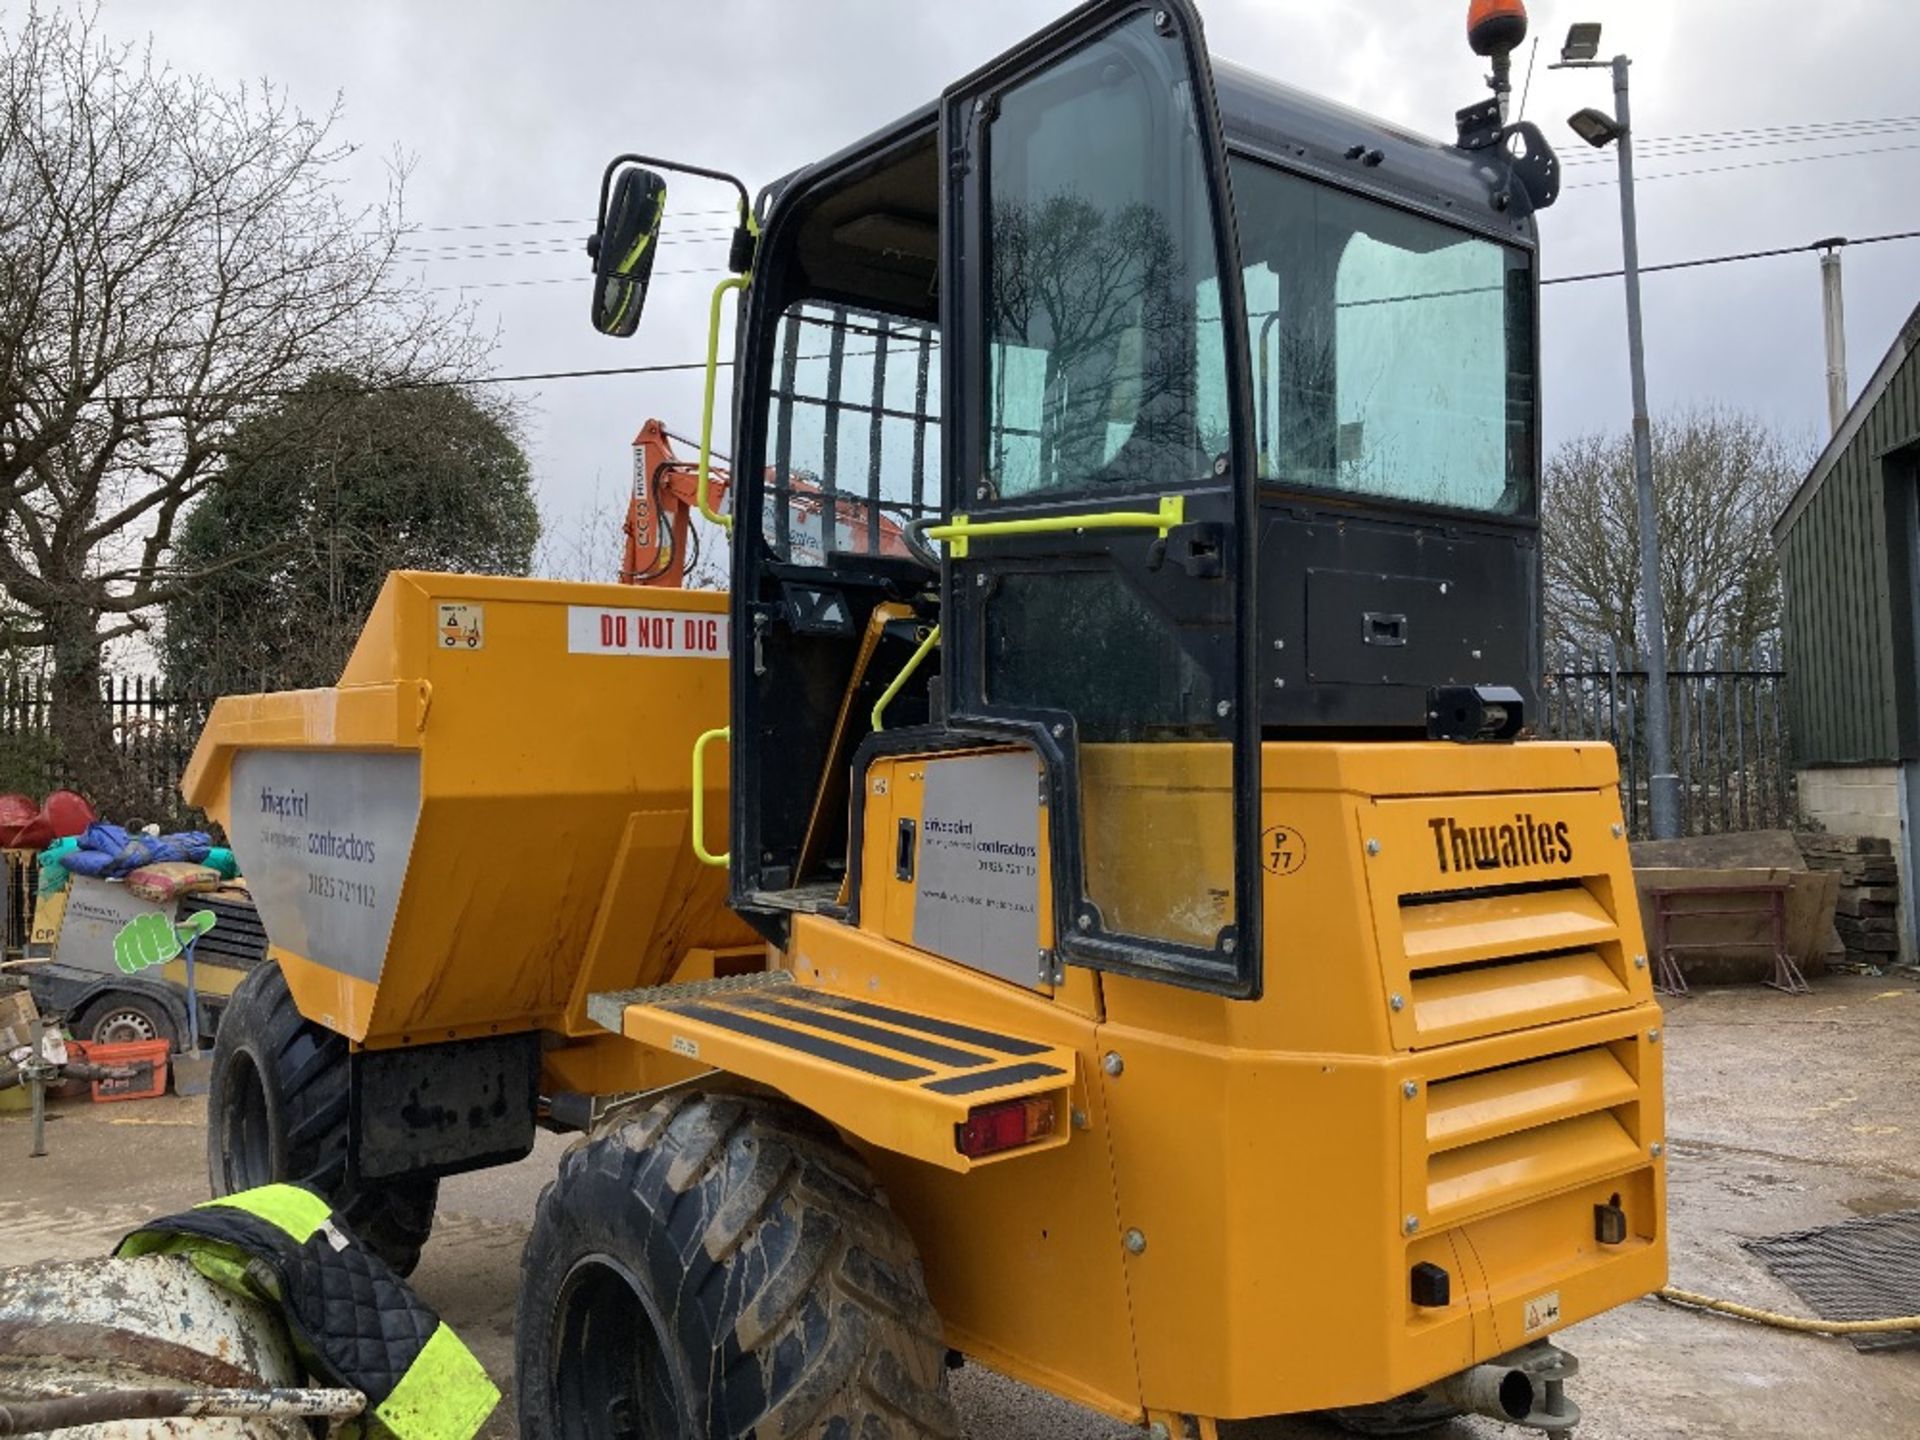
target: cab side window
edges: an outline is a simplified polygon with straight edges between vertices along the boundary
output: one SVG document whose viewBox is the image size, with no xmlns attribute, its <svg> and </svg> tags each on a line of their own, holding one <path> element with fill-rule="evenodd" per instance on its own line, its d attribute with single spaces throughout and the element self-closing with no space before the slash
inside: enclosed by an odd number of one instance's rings
<svg viewBox="0 0 1920 1440">
<path fill-rule="evenodd" d="M 938 514 L 940 494 L 939 407 L 940 360 L 937 327 L 884 313 L 808 301 L 790 306 L 780 322 L 766 453 L 768 466 L 761 525 L 772 559 L 825 567 L 834 555 L 907 555 L 902 534 L 909 521 Z"/>
</svg>

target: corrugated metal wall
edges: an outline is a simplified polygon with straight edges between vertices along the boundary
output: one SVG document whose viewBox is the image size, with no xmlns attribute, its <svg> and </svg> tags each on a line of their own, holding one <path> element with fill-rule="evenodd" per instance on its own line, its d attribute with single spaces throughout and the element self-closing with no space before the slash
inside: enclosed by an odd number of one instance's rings
<svg viewBox="0 0 1920 1440">
<path fill-rule="evenodd" d="M 1896 667 L 1895 609 L 1912 603 L 1905 594 L 1895 595 L 1890 570 L 1885 456 L 1920 439 L 1920 351 L 1907 354 L 1850 444 L 1781 536 L 1779 551 L 1786 588 L 1784 639 L 1794 760 L 1799 765 L 1887 763 L 1900 758 L 1898 687 L 1914 687 L 1917 677 Z"/>
</svg>

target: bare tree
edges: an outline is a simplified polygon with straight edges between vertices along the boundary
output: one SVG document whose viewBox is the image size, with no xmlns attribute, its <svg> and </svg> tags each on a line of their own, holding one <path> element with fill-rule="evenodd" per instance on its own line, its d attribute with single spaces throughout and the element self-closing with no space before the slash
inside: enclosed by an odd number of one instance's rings
<svg viewBox="0 0 1920 1440">
<path fill-rule="evenodd" d="M 1810 463 L 1810 446 L 1788 440 L 1757 416 L 1708 407 L 1669 415 L 1653 423 L 1655 495 L 1662 547 L 1662 593 L 1670 654 L 1718 644 L 1745 650 L 1777 633 L 1782 593 L 1768 530 Z M 1639 540 L 1631 437 L 1623 433 L 1585 435 L 1564 443 L 1546 464 L 1541 504 L 1548 646 L 1555 648 L 1637 650 L 1641 639 Z"/>
<path fill-rule="evenodd" d="M 176 521 L 193 498 L 222 477 L 223 445 L 237 423 L 284 394 L 320 365 L 382 380 L 468 373 L 483 355 L 461 315 L 440 313 L 399 272 L 404 167 L 396 164 L 384 203 L 353 210 L 338 197 L 347 147 L 332 137 L 339 109 L 319 120 L 302 115 L 272 88 L 223 89 L 158 65 L 148 50 L 110 44 L 89 14 L 74 18 L 33 7 L 0 37 L 0 588 L 33 622 L 18 640 L 49 647 L 53 659 L 52 720 L 69 771 L 106 790 L 116 769 L 109 718 L 100 702 L 103 645 L 147 626 L 152 609 L 238 556 L 186 571 L 171 559 Z"/>
</svg>

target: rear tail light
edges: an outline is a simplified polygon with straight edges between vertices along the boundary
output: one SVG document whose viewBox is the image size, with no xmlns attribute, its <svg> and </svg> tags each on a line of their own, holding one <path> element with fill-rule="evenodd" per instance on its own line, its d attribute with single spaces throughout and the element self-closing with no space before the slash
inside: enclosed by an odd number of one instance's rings
<svg viewBox="0 0 1920 1440">
<path fill-rule="evenodd" d="M 1023 1146 L 1053 1135 L 1056 1123 L 1056 1103 L 1050 1098 L 1027 1098 L 972 1108 L 966 1121 L 955 1125 L 956 1150 L 969 1158 L 978 1158 Z"/>
</svg>

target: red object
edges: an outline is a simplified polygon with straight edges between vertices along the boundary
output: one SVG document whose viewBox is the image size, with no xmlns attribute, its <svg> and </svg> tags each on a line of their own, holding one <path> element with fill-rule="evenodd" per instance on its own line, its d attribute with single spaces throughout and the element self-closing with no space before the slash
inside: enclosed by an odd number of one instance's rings
<svg viewBox="0 0 1920 1440">
<path fill-rule="evenodd" d="M 56 839 L 79 835 L 99 817 L 91 804 L 75 792 L 57 789 L 49 794 L 44 804 L 36 804 L 30 797 L 20 794 L 0 794 L 0 848 L 43 850 Z"/>
<path fill-rule="evenodd" d="M 65 789 L 52 791 L 39 809 L 52 826 L 52 838 L 66 838 L 80 835 L 99 818 L 94 808 L 84 797 L 75 792 Z"/>
<path fill-rule="evenodd" d="M 66 1078 L 50 1087 L 48 1093 L 51 1098 L 67 1100 L 86 1098 L 90 1095 L 90 1083 L 84 1079 Z M 91 1043 L 68 1038 L 64 1043 L 69 1062 L 82 1064 L 90 1062 Z"/>
<path fill-rule="evenodd" d="M 1467 25 L 1470 46 L 1477 55 L 1488 56 L 1508 53 L 1524 41 L 1528 26 L 1528 18 L 1524 0 L 1471 0 Z"/>
<path fill-rule="evenodd" d="M 97 1080 L 91 1083 L 94 1102 L 105 1102 L 163 1097 L 167 1088 L 169 1045 L 168 1041 L 157 1039 L 113 1044 L 91 1042 L 84 1053 L 88 1062 L 101 1066 L 130 1067 L 134 1073 L 126 1079 Z"/>
<path fill-rule="evenodd" d="M 1052 1134 L 1055 1126 L 1055 1105 L 1050 1098 L 1014 1100 L 972 1109 L 965 1122 L 955 1126 L 956 1149 L 963 1155 L 976 1158 L 1023 1146 Z"/>
<path fill-rule="evenodd" d="M 29 797 L 21 794 L 2 794 L 0 798 L 0 848 L 27 848 L 27 843 L 20 836 L 40 818 L 40 806 Z"/>
<path fill-rule="evenodd" d="M 9 843 L 11 848 L 40 851 L 51 845 L 56 838 L 52 825 L 45 815 L 41 814 L 17 830 Z"/>
</svg>

